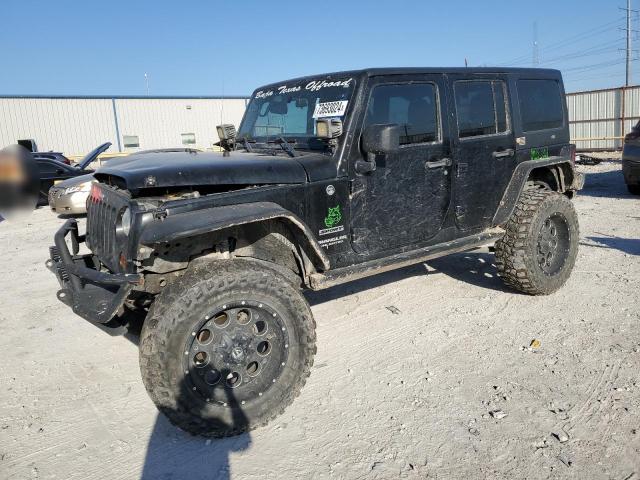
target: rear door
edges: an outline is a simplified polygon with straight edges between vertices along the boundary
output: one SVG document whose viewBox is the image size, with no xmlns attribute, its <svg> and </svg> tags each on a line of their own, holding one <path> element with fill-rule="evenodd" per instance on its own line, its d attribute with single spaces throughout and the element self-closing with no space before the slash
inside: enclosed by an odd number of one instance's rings
<svg viewBox="0 0 640 480">
<path fill-rule="evenodd" d="M 454 198 L 456 222 L 459 229 L 464 231 L 485 228 L 490 225 L 516 164 L 515 141 L 511 120 L 508 84 L 506 76 L 496 75 L 463 75 L 451 75 L 452 97 L 455 105 L 456 131 L 451 133 L 454 139 L 453 158 L 455 163 L 454 174 Z"/>
</svg>

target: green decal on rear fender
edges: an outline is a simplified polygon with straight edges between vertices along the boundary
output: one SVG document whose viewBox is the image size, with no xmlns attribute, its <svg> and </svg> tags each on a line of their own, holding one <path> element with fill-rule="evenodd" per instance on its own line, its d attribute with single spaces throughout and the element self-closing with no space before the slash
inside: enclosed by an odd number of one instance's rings
<svg viewBox="0 0 640 480">
<path fill-rule="evenodd" d="M 548 147 L 542 147 L 538 148 L 531 148 L 531 160 L 536 160 L 545 159 L 549 157 L 549 152 Z"/>
</svg>

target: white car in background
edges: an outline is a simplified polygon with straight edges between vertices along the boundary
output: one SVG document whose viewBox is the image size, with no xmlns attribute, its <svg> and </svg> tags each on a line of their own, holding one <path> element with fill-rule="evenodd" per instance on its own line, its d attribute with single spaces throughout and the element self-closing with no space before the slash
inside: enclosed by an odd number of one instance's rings
<svg viewBox="0 0 640 480">
<path fill-rule="evenodd" d="M 91 189 L 91 185 L 95 180 L 92 173 L 75 177 L 59 182 L 49 190 L 49 205 L 52 211 L 61 215 L 77 216 L 86 214 L 86 201 Z M 140 151 L 125 157 L 115 158 L 109 161 L 109 165 L 115 165 L 121 162 L 128 161 L 134 156 L 168 152 L 181 152 L 200 151 L 195 149 L 183 148 L 168 148 L 164 149 L 159 149 Z M 96 159 L 94 158 L 85 164 L 88 165 Z"/>
</svg>

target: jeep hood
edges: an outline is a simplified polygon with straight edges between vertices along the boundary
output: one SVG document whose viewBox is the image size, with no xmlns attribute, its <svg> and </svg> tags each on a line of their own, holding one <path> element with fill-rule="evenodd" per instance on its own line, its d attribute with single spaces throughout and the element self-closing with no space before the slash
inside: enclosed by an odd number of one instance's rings
<svg viewBox="0 0 640 480">
<path fill-rule="evenodd" d="M 320 153 L 314 153 L 294 158 L 267 154 L 233 151 L 227 158 L 220 152 L 158 152 L 121 158 L 111 165 L 107 164 L 96 171 L 95 176 L 99 181 L 111 177 L 116 177 L 125 183 L 128 190 L 135 190 L 152 187 L 175 187 L 184 186 L 294 184 L 335 176 L 336 170 L 330 158 Z"/>
</svg>

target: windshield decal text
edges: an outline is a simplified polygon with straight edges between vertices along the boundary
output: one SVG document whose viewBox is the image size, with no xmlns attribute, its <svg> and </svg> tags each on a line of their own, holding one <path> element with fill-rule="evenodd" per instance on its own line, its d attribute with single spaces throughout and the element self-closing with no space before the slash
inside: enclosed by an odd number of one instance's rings
<svg viewBox="0 0 640 480">
<path fill-rule="evenodd" d="M 327 80 L 317 81 L 311 81 L 305 86 L 305 90 L 316 91 L 320 90 L 324 88 L 335 87 L 339 87 L 348 88 L 353 80 L 354 79 L 350 78 L 345 80 L 330 82 L 325 81 Z"/>
<path fill-rule="evenodd" d="M 325 88 L 333 88 L 338 87 L 349 88 L 354 78 L 350 78 L 345 80 L 330 81 L 324 80 L 315 80 L 307 83 L 304 89 L 309 91 L 316 92 Z M 255 98 L 258 99 L 268 98 L 278 93 L 278 95 L 292 93 L 301 91 L 302 87 L 299 85 L 290 87 L 285 84 L 274 89 L 268 90 L 266 91 L 262 90 L 255 92 Z"/>
</svg>

